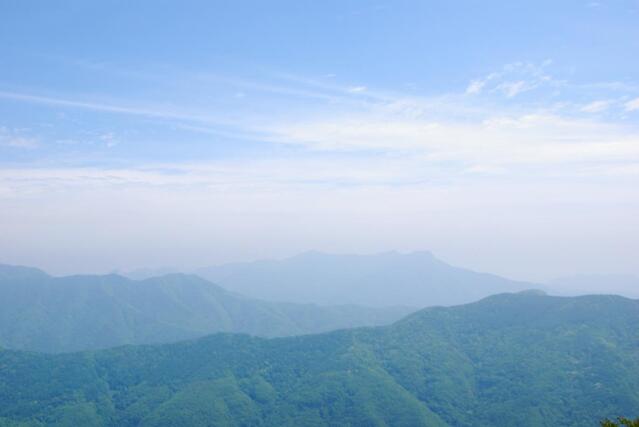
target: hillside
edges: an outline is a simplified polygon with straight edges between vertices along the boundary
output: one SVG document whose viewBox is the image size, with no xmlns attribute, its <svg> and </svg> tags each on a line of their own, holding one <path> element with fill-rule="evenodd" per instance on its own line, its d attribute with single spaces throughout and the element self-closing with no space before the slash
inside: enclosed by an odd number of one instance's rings
<svg viewBox="0 0 639 427">
<path fill-rule="evenodd" d="M 369 255 L 339 255 L 309 252 L 288 259 L 229 264 L 197 270 L 196 273 L 230 290 L 257 298 L 302 303 L 330 304 L 345 303 L 373 306 L 406 305 L 424 307 L 438 305 L 453 305 L 473 302 L 490 295 L 506 292 L 513 292 L 540 287 L 540 285 L 509 280 L 492 274 L 480 273 L 446 264 L 428 252 L 401 253 L 391 252 Z"/>
<path fill-rule="evenodd" d="M 219 334 L 192 341 L 160 346 L 131 346 L 90 353 L 47 355 L 0 350 L 0 414 L 6 425 L 18 425 L 209 426 L 391 425 L 396 426 L 595 426 L 601 418 L 639 413 L 639 301 L 612 296 L 552 297 L 531 293 L 497 295 L 462 307 L 424 309 L 390 326 L 339 331 L 318 335 L 270 339 L 239 335 Z"/>
<path fill-rule="evenodd" d="M 269 337 L 313 333 L 359 326 L 389 324 L 414 310 L 407 308 L 388 308 L 380 309 L 342 305 L 329 307 L 260 301 L 231 293 L 205 280 L 193 275 L 175 274 L 138 281 L 131 280 L 118 275 L 53 277 L 37 269 L 0 265 L 0 347 L 50 352 L 73 351 L 104 348 L 127 344 L 164 343 L 198 337 L 216 332 L 236 332 Z"/>
</svg>

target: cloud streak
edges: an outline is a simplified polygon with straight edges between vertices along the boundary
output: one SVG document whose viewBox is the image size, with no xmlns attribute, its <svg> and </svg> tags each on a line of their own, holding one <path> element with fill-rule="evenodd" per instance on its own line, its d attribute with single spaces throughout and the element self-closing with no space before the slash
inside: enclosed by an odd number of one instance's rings
<svg viewBox="0 0 639 427">
<path fill-rule="evenodd" d="M 608 110 L 612 103 L 612 101 L 606 100 L 596 100 L 598 101 L 593 101 L 581 107 L 580 111 L 588 113 L 597 113 L 602 112 Z"/>
<path fill-rule="evenodd" d="M 38 147 L 39 143 L 37 139 L 33 137 L 23 135 L 19 130 L 9 129 L 5 127 L 0 126 L 0 146 L 22 149 L 33 149 Z"/>
<path fill-rule="evenodd" d="M 208 123 L 206 124 L 225 126 L 235 124 L 216 119 L 213 114 L 191 113 L 184 109 L 166 109 L 150 108 L 118 104 L 114 104 L 90 101 L 84 101 L 65 98 L 53 97 L 14 92 L 0 91 L 0 98 L 16 101 L 50 106 L 89 110 L 93 111 L 120 114 L 189 122 Z"/>
<path fill-rule="evenodd" d="M 134 103 L 105 103 L 0 91 L 0 98 L 45 105 L 154 118 L 171 122 L 174 128 L 215 137 L 246 139 L 287 147 L 300 147 L 309 151 L 296 158 L 330 152 L 336 157 L 358 152 L 377 157 L 418 158 L 420 167 L 446 172 L 451 178 L 458 174 L 516 174 L 522 166 L 533 168 L 539 173 L 557 173 L 560 164 L 563 174 L 625 170 L 625 174 L 634 173 L 634 166 L 639 160 L 639 134 L 635 128 L 618 123 L 593 120 L 592 114 L 611 110 L 614 104 L 611 100 L 595 100 L 575 108 L 556 105 L 527 107 L 525 103 L 503 105 L 494 99 L 498 95 L 513 98 L 524 92 L 547 85 L 554 86 L 564 84 L 548 74 L 549 61 L 538 65 L 522 62 L 510 64 L 480 79 L 473 80 L 463 92 L 430 97 L 382 91 L 359 86 L 340 85 L 286 74 L 275 75 L 275 79 L 288 82 L 288 86 L 203 74 L 196 78 L 199 83 L 214 81 L 239 85 L 246 89 L 279 94 L 314 102 L 313 108 L 296 111 L 296 104 L 290 99 L 282 101 L 293 112 L 276 114 L 263 110 L 257 120 L 246 118 L 234 121 L 217 121 L 215 109 L 181 107 L 172 109 L 139 107 Z M 112 133 L 104 133 L 102 140 L 108 146 L 115 146 L 118 141 Z M 636 99 L 625 104 L 626 110 L 632 111 Z M 419 175 L 408 180 L 429 179 Z"/>
<path fill-rule="evenodd" d="M 633 99 L 625 103 L 625 107 L 626 111 L 635 111 L 639 110 L 639 97 L 634 99 Z"/>
</svg>

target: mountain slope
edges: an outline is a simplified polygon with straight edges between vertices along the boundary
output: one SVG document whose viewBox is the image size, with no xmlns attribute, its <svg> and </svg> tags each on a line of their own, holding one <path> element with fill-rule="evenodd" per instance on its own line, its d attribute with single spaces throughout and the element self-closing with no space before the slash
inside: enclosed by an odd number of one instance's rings
<svg viewBox="0 0 639 427">
<path fill-rule="evenodd" d="M 241 335 L 220 334 L 193 341 L 167 345 L 126 347 L 92 353 L 45 355 L 0 350 L 0 416 L 7 422 L 23 422 L 27 425 L 105 425 L 109 426 L 232 425 L 286 426 L 309 425 L 476 426 L 594 426 L 604 417 L 639 414 L 639 301 L 609 296 L 565 298 L 526 293 L 498 295 L 466 306 L 422 310 L 390 326 L 338 331 L 326 334 L 265 340 Z"/>
<path fill-rule="evenodd" d="M 230 293 L 212 283 L 193 275 L 174 274 L 140 281 L 134 281 L 118 275 L 52 277 L 39 270 L 22 267 L 0 266 L 0 347 L 51 352 L 105 348 L 125 344 L 164 343 L 198 337 L 216 332 L 239 332 L 271 337 L 321 332 L 341 328 L 392 323 L 413 310 L 406 308 L 377 309 L 349 306 L 323 307 L 261 301 Z"/>
<path fill-rule="evenodd" d="M 417 306 L 450 305 L 468 303 L 496 293 L 513 292 L 540 287 L 534 284 L 509 280 L 495 275 L 480 273 L 451 266 L 437 259 L 428 252 L 418 252 L 407 254 L 392 252 L 370 255 L 333 255 L 316 252 L 309 252 L 288 259 L 277 261 L 273 260 L 231 264 L 197 270 L 197 274 L 219 284 L 227 289 L 257 298 L 302 303 L 331 304 L 344 303 L 374 306 L 403 305 Z"/>
</svg>

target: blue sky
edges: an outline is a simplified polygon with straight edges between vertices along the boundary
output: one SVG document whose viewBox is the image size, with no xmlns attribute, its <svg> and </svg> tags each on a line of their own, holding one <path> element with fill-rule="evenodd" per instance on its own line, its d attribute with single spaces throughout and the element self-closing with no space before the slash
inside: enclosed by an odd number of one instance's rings
<svg viewBox="0 0 639 427">
<path fill-rule="evenodd" d="M 639 207 L 639 1 L 498 2 L 481 1 L 273 1 L 1 2 L 0 14 L 0 261 L 39 265 L 55 272 L 88 271 L 170 265 L 186 268 L 234 260 L 284 256 L 311 249 L 341 252 L 430 249 L 451 262 L 521 278 L 540 280 L 557 275 L 594 272 L 638 273 Z"/>
</svg>

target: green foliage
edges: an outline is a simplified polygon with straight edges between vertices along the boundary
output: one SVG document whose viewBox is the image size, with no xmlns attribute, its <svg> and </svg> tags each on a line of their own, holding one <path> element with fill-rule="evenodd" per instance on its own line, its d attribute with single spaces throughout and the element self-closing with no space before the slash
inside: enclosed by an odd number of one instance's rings
<svg viewBox="0 0 639 427">
<path fill-rule="evenodd" d="M 621 426 L 630 427 L 639 427 L 639 417 L 633 420 L 623 417 L 618 417 L 616 422 L 606 419 L 600 422 L 602 427 L 623 427 Z"/>
<path fill-rule="evenodd" d="M 587 426 L 599 419 L 636 411 L 639 405 L 639 301 L 607 296 L 561 298 L 527 294 L 499 295 L 461 307 L 425 309 L 391 326 L 338 331 L 319 335 L 266 339 L 242 335 L 220 334 L 175 344 L 125 347 L 89 353 L 50 355 L 1 350 L 0 356 L 0 425 L 176 426 L 181 425 L 210 426 L 365 426 Z"/>
</svg>

